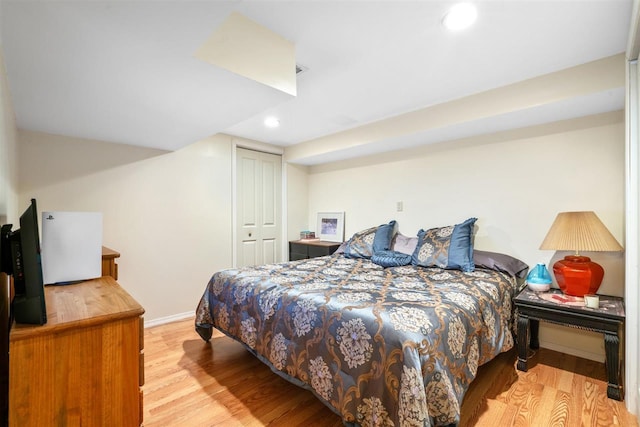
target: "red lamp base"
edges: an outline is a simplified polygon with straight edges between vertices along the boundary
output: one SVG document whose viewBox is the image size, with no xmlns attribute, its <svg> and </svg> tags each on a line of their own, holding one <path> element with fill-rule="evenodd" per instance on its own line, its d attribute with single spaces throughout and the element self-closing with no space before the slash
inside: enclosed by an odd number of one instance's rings
<svg viewBox="0 0 640 427">
<path fill-rule="evenodd" d="M 600 287 L 604 274 L 603 268 L 598 264 L 591 261 L 589 257 L 583 256 L 566 256 L 564 259 L 557 261 L 552 268 L 558 284 L 564 294 L 582 297 L 586 294 L 595 294 Z"/>
</svg>

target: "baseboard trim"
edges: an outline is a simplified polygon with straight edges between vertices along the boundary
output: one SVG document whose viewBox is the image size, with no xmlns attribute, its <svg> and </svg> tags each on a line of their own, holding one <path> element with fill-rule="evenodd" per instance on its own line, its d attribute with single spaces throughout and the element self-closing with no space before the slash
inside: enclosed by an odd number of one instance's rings
<svg viewBox="0 0 640 427">
<path fill-rule="evenodd" d="M 593 353 L 571 347 L 568 347 L 549 342 L 544 342 L 540 341 L 540 347 L 568 354 L 586 359 L 595 361 L 603 363 L 605 362 L 604 356 L 597 353 Z"/>
<path fill-rule="evenodd" d="M 194 316 L 194 312 L 190 311 L 191 312 L 185 312 L 172 315 L 155 319 L 149 320 L 145 319 L 144 323 L 144 327 L 147 328 L 158 326 L 186 319 Z"/>
</svg>

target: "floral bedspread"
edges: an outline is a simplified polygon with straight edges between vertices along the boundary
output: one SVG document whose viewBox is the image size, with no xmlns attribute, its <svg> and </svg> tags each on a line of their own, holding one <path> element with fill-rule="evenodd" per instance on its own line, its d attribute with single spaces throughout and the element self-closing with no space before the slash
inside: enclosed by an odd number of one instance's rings
<svg viewBox="0 0 640 427">
<path fill-rule="evenodd" d="M 210 281 L 196 311 L 196 330 L 208 342 L 214 327 L 240 342 L 285 379 L 309 389 L 342 418 L 345 425 L 378 426 L 439 426 L 459 423 L 462 399 L 479 366 L 512 347 L 512 299 L 516 286 L 515 280 L 504 273 L 480 268 L 467 274 L 460 271 L 410 266 L 383 268 L 365 259 L 348 259 L 339 254 L 320 258 L 217 272 Z"/>
</svg>

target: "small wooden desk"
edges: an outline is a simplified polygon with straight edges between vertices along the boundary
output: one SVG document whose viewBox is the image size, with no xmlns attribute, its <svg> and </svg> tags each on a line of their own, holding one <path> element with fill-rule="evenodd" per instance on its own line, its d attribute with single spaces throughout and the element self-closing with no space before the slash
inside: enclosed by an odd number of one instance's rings
<svg viewBox="0 0 640 427">
<path fill-rule="evenodd" d="M 517 327 L 518 351 L 517 369 L 526 372 L 527 368 L 528 345 L 534 349 L 539 348 L 538 335 L 539 324 L 540 320 L 581 329 L 599 332 L 604 334 L 605 353 L 605 360 L 608 379 L 607 393 L 608 397 L 619 401 L 623 399 L 623 388 L 620 372 L 620 333 L 624 327 L 625 313 L 623 299 L 619 297 L 600 295 L 600 309 L 588 308 L 582 305 L 578 306 L 568 305 L 548 300 L 552 296 L 561 296 L 563 292 L 554 288 L 544 295 L 535 293 L 526 288 L 518 294 L 514 300 L 518 313 Z"/>
<path fill-rule="evenodd" d="M 143 309 L 110 275 L 72 285 L 45 287 L 48 322 L 43 326 L 14 324 L 10 333 L 9 402 L 9 425 L 14 427 L 67 426 L 140 426 L 142 422 L 142 386 L 144 382 L 143 345 Z"/>
</svg>

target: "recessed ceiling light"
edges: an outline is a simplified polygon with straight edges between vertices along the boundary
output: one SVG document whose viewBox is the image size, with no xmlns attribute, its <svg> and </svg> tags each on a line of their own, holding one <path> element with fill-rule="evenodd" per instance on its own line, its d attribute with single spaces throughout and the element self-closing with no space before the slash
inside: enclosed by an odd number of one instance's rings
<svg viewBox="0 0 640 427">
<path fill-rule="evenodd" d="M 475 5 L 471 3 L 458 3 L 451 7 L 442 20 L 443 25 L 450 30 L 455 31 L 461 30 L 467 28 L 473 24 L 477 17 L 477 10 Z"/>
<path fill-rule="evenodd" d="M 272 116 L 268 117 L 264 120 L 264 125 L 270 128 L 275 128 L 279 126 L 280 125 L 280 121 L 275 117 Z"/>
</svg>

